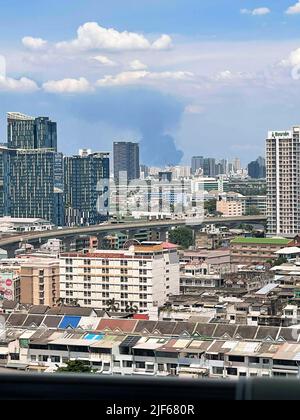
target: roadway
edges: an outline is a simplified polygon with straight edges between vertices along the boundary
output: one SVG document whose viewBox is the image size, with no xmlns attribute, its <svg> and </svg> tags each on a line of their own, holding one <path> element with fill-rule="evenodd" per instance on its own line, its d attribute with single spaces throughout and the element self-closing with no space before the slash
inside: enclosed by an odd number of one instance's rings
<svg viewBox="0 0 300 420">
<path fill-rule="evenodd" d="M 93 226 L 57 229 L 41 232 L 34 232 L 15 235 L 0 239 L 0 248 L 15 245 L 21 242 L 35 242 L 39 240 L 44 240 L 56 238 L 62 238 L 73 237 L 79 235 L 84 235 L 88 234 L 92 235 L 103 234 L 107 234 L 116 231 L 129 231 L 142 229 L 161 228 L 165 229 L 166 228 L 178 227 L 188 225 L 192 227 L 198 227 L 207 224 L 214 224 L 223 225 L 235 223 L 241 223 L 245 224 L 250 223 L 263 223 L 268 219 L 264 216 L 244 216 L 240 217 L 233 217 L 223 218 L 218 217 L 206 218 L 201 222 L 187 223 L 185 220 L 141 221 L 126 223 L 110 223 Z"/>
</svg>

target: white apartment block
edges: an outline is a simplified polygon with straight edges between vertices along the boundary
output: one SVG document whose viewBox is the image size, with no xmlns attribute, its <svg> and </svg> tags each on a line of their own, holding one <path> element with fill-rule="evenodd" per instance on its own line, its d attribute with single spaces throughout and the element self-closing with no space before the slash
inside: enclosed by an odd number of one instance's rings
<svg viewBox="0 0 300 420">
<path fill-rule="evenodd" d="M 154 307 L 165 305 L 171 295 L 179 294 L 180 275 L 179 270 L 179 257 L 176 246 L 167 243 L 155 242 L 148 242 L 138 246 L 132 246 L 127 250 L 117 251 L 93 250 L 88 253 L 63 253 L 60 257 L 60 289 L 61 297 L 67 304 L 76 299 L 81 306 L 108 309 L 113 299 L 119 311 L 126 312 L 128 307 L 135 307 L 138 313 L 147 313 Z"/>
<path fill-rule="evenodd" d="M 272 131 L 268 133 L 268 137 L 266 141 L 266 159 L 267 181 L 267 204 L 268 226 L 268 233 L 274 235 L 297 235 L 300 231 L 300 141 L 299 139 L 300 127 L 298 126 L 289 131 Z"/>
</svg>

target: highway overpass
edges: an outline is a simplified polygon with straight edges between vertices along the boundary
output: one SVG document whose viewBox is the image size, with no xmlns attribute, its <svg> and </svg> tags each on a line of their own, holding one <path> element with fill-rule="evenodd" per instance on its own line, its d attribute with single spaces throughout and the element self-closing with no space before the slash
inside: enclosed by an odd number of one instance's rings
<svg viewBox="0 0 300 420">
<path fill-rule="evenodd" d="M 135 231 L 141 229 L 165 229 L 188 225 L 195 229 L 206 224 L 215 224 L 222 225 L 235 224 L 264 223 L 268 219 L 264 216 L 244 216 L 242 217 L 227 217 L 205 218 L 202 222 L 188 223 L 184 220 L 171 220 L 139 221 L 120 223 L 110 223 L 85 227 L 65 228 L 60 230 L 56 229 L 48 231 L 27 233 L 10 236 L 0 239 L 0 248 L 5 248 L 11 246 L 17 246 L 20 242 L 35 243 L 39 241 L 56 238 L 60 239 L 82 235 L 91 235 L 108 234 L 117 231 Z"/>
</svg>

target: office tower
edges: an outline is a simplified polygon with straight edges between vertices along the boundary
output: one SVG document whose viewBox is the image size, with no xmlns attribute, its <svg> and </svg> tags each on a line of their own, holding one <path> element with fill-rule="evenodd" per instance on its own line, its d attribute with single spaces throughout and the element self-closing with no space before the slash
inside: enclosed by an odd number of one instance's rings
<svg viewBox="0 0 300 420">
<path fill-rule="evenodd" d="M 300 127 L 293 127 L 292 131 L 269 131 L 266 143 L 266 161 L 267 183 L 267 204 L 268 226 L 268 233 L 278 235 L 294 235 L 299 234 L 300 228 L 300 141 L 299 139 Z"/>
<path fill-rule="evenodd" d="M 266 167 L 265 160 L 263 157 L 259 157 L 257 160 L 250 163 L 249 162 L 248 169 L 248 173 L 251 178 L 256 179 L 261 179 L 266 177 Z"/>
<path fill-rule="evenodd" d="M 109 201 L 108 197 L 110 169 L 109 154 L 97 152 L 93 153 L 89 150 L 81 150 L 78 155 L 64 158 L 65 188 L 66 224 L 70 226 L 75 225 L 94 225 L 106 219 L 109 209 Z"/>
<path fill-rule="evenodd" d="M 8 148 L 15 149 L 50 149 L 57 150 L 57 124 L 46 117 L 40 117 L 36 118 L 19 113 L 11 112 L 7 114 L 7 142 Z"/>
<path fill-rule="evenodd" d="M 213 158 L 205 158 L 203 162 L 203 172 L 204 176 L 212 177 L 216 176 L 216 160 Z"/>
<path fill-rule="evenodd" d="M 192 156 L 191 167 L 191 171 L 194 176 L 199 170 L 199 169 L 203 169 L 203 163 L 204 159 L 203 156 L 194 156 L 193 158 Z"/>
<path fill-rule="evenodd" d="M 63 171 L 62 166 L 62 155 L 54 151 L 45 149 L 27 150 L 20 150 L 10 150 L 10 180 L 9 184 L 10 202 L 10 216 L 17 218 L 41 218 L 49 221 L 58 226 L 64 226 L 64 209 L 63 192 L 60 184 L 56 181 L 61 178 Z"/>
<path fill-rule="evenodd" d="M 128 312 L 128 307 L 132 306 L 136 307 L 139 313 L 148 312 L 154 307 L 161 307 L 167 302 L 170 296 L 179 294 L 179 256 L 176 246 L 159 242 L 146 242 L 123 251 L 93 250 L 88 255 L 82 252 L 74 253 L 64 253 L 60 255 L 60 286 L 61 296 L 68 304 L 72 299 L 76 299 L 80 305 L 97 308 L 105 310 L 109 309 L 110 303 L 113 299 L 121 312 Z M 76 287 L 69 287 L 75 283 Z"/>
<path fill-rule="evenodd" d="M 119 180 L 122 173 L 122 177 L 127 177 L 128 181 L 135 180 L 140 178 L 140 168 L 139 147 L 139 143 L 123 142 L 115 142 L 113 146 L 114 162 L 114 176 L 115 180 Z"/>
</svg>

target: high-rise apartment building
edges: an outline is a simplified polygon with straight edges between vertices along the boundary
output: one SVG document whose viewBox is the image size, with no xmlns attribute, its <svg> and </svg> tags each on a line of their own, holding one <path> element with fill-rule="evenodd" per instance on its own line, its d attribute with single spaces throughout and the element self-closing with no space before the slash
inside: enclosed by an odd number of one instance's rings
<svg viewBox="0 0 300 420">
<path fill-rule="evenodd" d="M 63 174 L 63 159 L 62 154 L 57 153 L 57 130 L 56 123 L 51 121 L 46 117 L 35 118 L 18 113 L 7 113 L 7 141 L 9 158 L 8 175 L 7 202 L 9 206 L 8 212 L 10 216 L 18 218 L 41 218 L 49 221 L 59 226 L 64 225 Z"/>
<path fill-rule="evenodd" d="M 9 185 L 10 163 L 10 159 L 8 147 L 0 146 L 0 217 L 6 216 L 10 214 L 10 204 Z"/>
<path fill-rule="evenodd" d="M 97 152 L 93 153 L 89 150 L 81 150 L 77 156 L 67 157 L 64 158 L 64 178 L 65 184 L 64 188 L 65 194 L 66 218 L 66 224 L 70 226 L 75 225 L 91 225 L 96 224 L 102 221 L 106 218 L 109 210 L 109 200 L 108 196 L 109 186 L 110 169 L 109 154 Z"/>
<path fill-rule="evenodd" d="M 50 149 L 57 150 L 57 124 L 46 117 L 40 117 L 36 118 L 19 113 L 11 112 L 7 114 L 7 142 L 8 148 L 15 149 Z"/>
<path fill-rule="evenodd" d="M 130 142 L 115 142 L 113 146 L 114 162 L 114 176 L 115 180 L 120 179 L 121 175 L 124 179 L 124 174 L 128 181 L 135 180 L 140 178 L 140 159 L 139 144 Z"/>
<path fill-rule="evenodd" d="M 9 183 L 10 213 L 11 217 L 18 218 L 39 218 L 47 220 L 58 226 L 64 226 L 64 209 L 63 192 L 57 179 L 63 174 L 62 163 L 62 155 L 54 151 L 45 149 L 25 150 L 10 150 L 10 179 Z"/>
<path fill-rule="evenodd" d="M 300 233 L 300 141 L 299 137 L 300 133 L 300 127 L 294 127 L 289 131 L 269 131 L 266 143 L 267 200 L 268 230 L 268 234 L 279 235 L 294 235 Z"/>
<path fill-rule="evenodd" d="M 179 258 L 177 247 L 171 244 L 146 242 L 139 246 L 132 246 L 129 250 L 115 251 L 93 250 L 88 253 L 63 253 L 60 257 L 60 284 L 61 296 L 67 304 L 75 299 L 81 306 L 85 306 L 103 309 L 110 309 L 112 305 L 121 312 L 128 312 L 134 307 L 138 313 L 149 312 L 150 308 L 161 306 L 166 303 L 171 295 L 179 294 Z"/>
</svg>

